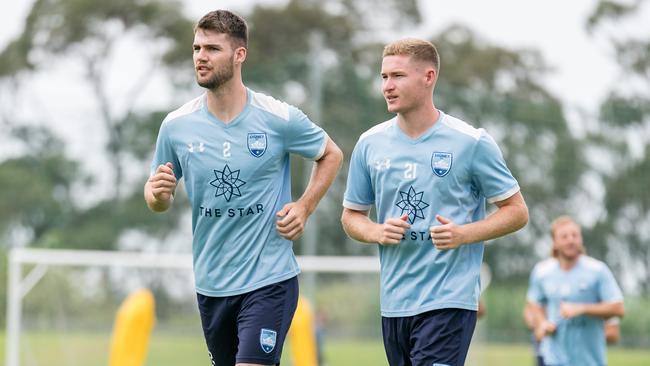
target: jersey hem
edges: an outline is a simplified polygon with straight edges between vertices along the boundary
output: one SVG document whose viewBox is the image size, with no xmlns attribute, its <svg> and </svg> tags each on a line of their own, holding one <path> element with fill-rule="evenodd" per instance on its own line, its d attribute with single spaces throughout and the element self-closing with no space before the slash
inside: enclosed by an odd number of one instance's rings
<svg viewBox="0 0 650 366">
<path fill-rule="evenodd" d="M 514 184 L 516 185 L 514 186 L 505 192 L 496 196 L 491 197 L 487 199 L 488 203 L 492 203 L 502 201 L 511 197 L 515 194 L 520 191 L 520 187 L 518 184 Z"/>
<path fill-rule="evenodd" d="M 391 317 L 406 317 L 413 316 L 424 313 L 429 311 L 450 308 L 457 308 L 466 310 L 477 311 L 479 307 L 475 304 L 471 304 L 463 302 L 445 302 L 431 305 L 414 310 L 389 311 L 385 310 L 381 310 L 381 316 L 390 318 Z"/>
<path fill-rule="evenodd" d="M 367 205 L 359 204 L 344 200 L 343 203 L 343 207 L 354 210 L 361 211 L 365 211 L 370 210 L 372 206 L 371 204 Z"/>
<path fill-rule="evenodd" d="M 313 157 L 309 159 L 315 161 L 319 160 L 324 154 L 328 141 L 328 135 L 323 129 L 324 135 L 324 140 L 320 148 L 319 147 L 319 152 Z"/>
<path fill-rule="evenodd" d="M 234 296 L 243 294 L 248 293 L 263 287 L 284 281 L 288 279 L 292 278 L 296 276 L 301 272 L 299 268 L 294 271 L 260 282 L 248 287 L 234 290 L 224 291 L 209 291 L 196 287 L 196 292 L 202 295 L 212 297 L 223 297 Z"/>
</svg>

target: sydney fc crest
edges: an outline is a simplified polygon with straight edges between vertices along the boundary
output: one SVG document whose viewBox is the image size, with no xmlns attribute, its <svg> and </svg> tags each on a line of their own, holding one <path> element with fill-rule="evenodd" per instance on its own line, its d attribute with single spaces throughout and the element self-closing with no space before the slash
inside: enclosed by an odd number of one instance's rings
<svg viewBox="0 0 650 366">
<path fill-rule="evenodd" d="M 453 157 L 452 153 L 444 152 L 433 152 L 431 160 L 431 166 L 433 173 L 439 177 L 443 177 L 448 174 L 451 169 Z"/>
<path fill-rule="evenodd" d="M 277 332 L 269 329 L 262 328 L 260 334 L 260 343 L 262 350 L 266 353 L 272 352 L 276 344 Z"/>
<path fill-rule="evenodd" d="M 267 137 L 266 133 L 248 133 L 247 143 L 249 151 L 254 157 L 261 157 L 265 152 L 267 148 Z"/>
</svg>

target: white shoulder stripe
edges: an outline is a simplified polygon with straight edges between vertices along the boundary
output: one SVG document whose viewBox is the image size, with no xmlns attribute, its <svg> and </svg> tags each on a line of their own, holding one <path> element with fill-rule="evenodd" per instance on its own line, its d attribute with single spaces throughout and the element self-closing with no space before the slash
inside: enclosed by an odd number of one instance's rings
<svg viewBox="0 0 650 366">
<path fill-rule="evenodd" d="M 365 132 L 360 135 L 359 140 L 360 141 L 368 137 L 387 130 L 388 129 L 392 127 L 395 120 L 395 118 L 376 125 L 371 128 Z"/>
<path fill-rule="evenodd" d="M 199 96 L 186 103 L 182 106 L 175 110 L 169 113 L 163 121 L 163 123 L 170 120 L 180 117 L 184 115 L 190 114 L 201 108 L 205 94 Z"/>
<path fill-rule="evenodd" d="M 585 267 L 589 268 L 593 270 L 600 270 L 605 266 L 606 266 L 603 262 L 592 257 L 586 255 L 582 255 L 580 258 Z"/>
<path fill-rule="evenodd" d="M 372 205 L 368 205 L 355 203 L 347 200 L 344 200 L 343 205 L 343 207 L 357 211 L 369 211 L 372 207 Z"/>
<path fill-rule="evenodd" d="M 478 140 L 482 133 L 483 129 L 478 129 L 459 119 L 449 115 L 445 114 L 442 122 L 449 127 L 455 130 L 472 137 L 476 140 Z"/>
<path fill-rule="evenodd" d="M 548 258 L 536 264 L 535 271 L 537 272 L 538 276 L 543 276 L 548 273 L 554 270 L 558 266 L 558 262 L 557 259 L 553 258 Z"/>
<path fill-rule="evenodd" d="M 274 98 L 270 96 L 257 92 L 251 91 L 251 105 L 271 113 L 287 121 L 289 120 L 289 105 Z"/>
</svg>

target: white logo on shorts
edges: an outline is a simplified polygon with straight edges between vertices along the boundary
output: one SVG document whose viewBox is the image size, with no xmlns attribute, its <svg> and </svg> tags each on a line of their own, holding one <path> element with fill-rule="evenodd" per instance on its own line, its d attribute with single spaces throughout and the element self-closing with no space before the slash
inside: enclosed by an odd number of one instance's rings
<svg viewBox="0 0 650 366">
<path fill-rule="evenodd" d="M 275 347 L 276 343 L 277 332 L 273 330 L 262 328 L 260 334 L 260 343 L 262 350 L 266 353 L 271 353 Z"/>
</svg>

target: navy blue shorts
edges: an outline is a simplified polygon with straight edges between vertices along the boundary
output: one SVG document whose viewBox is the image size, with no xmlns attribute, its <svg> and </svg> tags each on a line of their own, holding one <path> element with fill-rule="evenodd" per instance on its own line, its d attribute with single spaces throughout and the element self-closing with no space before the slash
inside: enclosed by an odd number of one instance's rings
<svg viewBox="0 0 650 366">
<path fill-rule="evenodd" d="M 408 317 L 382 317 L 382 330 L 385 350 L 390 366 L 460 366 L 464 364 L 476 323 L 478 312 L 464 309 L 448 308 L 431 311 Z"/>
<path fill-rule="evenodd" d="M 198 304 L 203 330 L 211 360 L 213 366 L 232 366 L 236 363 L 252 363 L 268 365 L 279 364 L 281 356 L 283 344 L 297 306 L 298 294 L 298 283 L 297 276 L 293 278 L 274 284 L 244 294 L 226 297 L 211 297 L 197 294 Z"/>
</svg>

